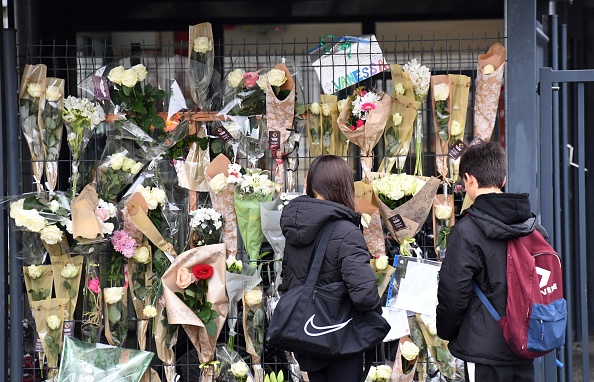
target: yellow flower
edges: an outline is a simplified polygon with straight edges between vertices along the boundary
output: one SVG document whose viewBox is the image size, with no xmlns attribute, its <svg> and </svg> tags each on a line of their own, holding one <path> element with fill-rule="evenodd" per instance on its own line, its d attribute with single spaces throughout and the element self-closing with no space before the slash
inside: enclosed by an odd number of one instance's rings
<svg viewBox="0 0 594 382">
<path fill-rule="evenodd" d="M 235 69 L 228 75 L 227 80 L 230 86 L 236 88 L 238 87 L 242 80 L 245 73 L 245 71 L 241 69 Z"/>
<path fill-rule="evenodd" d="M 268 83 L 272 86 L 276 86 L 277 87 L 283 85 L 286 81 L 287 80 L 286 75 L 284 71 L 279 69 L 271 69 L 266 75 Z"/>
<path fill-rule="evenodd" d="M 437 219 L 442 220 L 446 220 L 450 218 L 452 213 L 452 207 L 447 205 L 439 205 L 435 206 L 435 215 Z"/>
<path fill-rule="evenodd" d="M 321 110 L 321 107 L 319 103 L 317 102 L 315 102 L 310 105 L 310 109 L 311 113 L 315 115 L 319 115 Z"/>
<path fill-rule="evenodd" d="M 378 257 L 375 262 L 375 266 L 377 270 L 384 270 L 387 268 L 388 264 L 388 256 L 384 255 L 382 255 Z"/>
<path fill-rule="evenodd" d="M 235 377 L 242 378 L 246 376 L 249 369 L 245 362 L 241 361 L 239 361 L 232 364 L 231 365 L 230 370 L 231 372 Z"/>
<path fill-rule="evenodd" d="M 110 288 L 105 288 L 104 290 L 104 294 L 105 302 L 110 305 L 115 304 L 120 301 L 122 300 L 123 294 L 123 287 L 112 287 Z"/>
<path fill-rule="evenodd" d="M 56 244 L 62 240 L 62 232 L 57 226 L 53 225 L 50 225 L 43 228 L 40 233 L 40 237 L 42 241 L 46 243 L 51 245 Z"/>
<path fill-rule="evenodd" d="M 132 167 L 130 170 L 130 173 L 134 175 L 138 174 L 139 171 L 143 168 L 143 164 L 139 162 L 136 162 Z"/>
<path fill-rule="evenodd" d="M 193 48 L 195 52 L 200 53 L 205 53 L 212 50 L 213 49 L 213 45 L 211 40 L 207 37 L 199 36 L 200 37 L 196 37 L 193 44 Z"/>
<path fill-rule="evenodd" d="M 123 85 L 130 88 L 134 87 L 137 82 L 138 79 L 136 74 L 134 70 L 130 69 L 126 70 L 125 70 L 122 76 L 121 80 Z"/>
<path fill-rule="evenodd" d="M 149 249 L 145 246 L 139 246 L 135 251 L 133 258 L 137 263 L 144 264 L 148 264 L 151 259 L 150 253 Z"/>
<path fill-rule="evenodd" d="M 122 77 L 125 71 L 125 70 L 123 66 L 119 66 L 115 68 L 114 68 L 110 71 L 108 75 L 108 79 L 112 82 L 118 85 L 122 85 Z"/>
<path fill-rule="evenodd" d="M 59 100 L 62 96 L 58 87 L 54 86 L 49 86 L 46 90 L 46 95 L 45 99 L 49 102 L 54 102 Z"/>
<path fill-rule="evenodd" d="M 343 100 L 339 100 L 337 104 L 338 110 L 340 113 L 343 110 L 347 102 L 347 99 L 341 99 Z"/>
<path fill-rule="evenodd" d="M 392 368 L 388 365 L 383 364 L 376 367 L 376 373 L 377 379 L 386 381 L 390 380 L 392 372 Z"/>
<path fill-rule="evenodd" d="M 144 81 L 147 77 L 148 74 L 145 66 L 141 64 L 134 65 L 136 66 L 131 67 L 131 69 L 136 75 L 138 81 Z"/>
</svg>

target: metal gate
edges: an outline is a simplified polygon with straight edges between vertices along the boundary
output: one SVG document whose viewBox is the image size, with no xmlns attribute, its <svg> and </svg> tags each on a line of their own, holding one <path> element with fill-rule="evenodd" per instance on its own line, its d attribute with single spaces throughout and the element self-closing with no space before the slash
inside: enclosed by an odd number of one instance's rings
<svg viewBox="0 0 594 382">
<path fill-rule="evenodd" d="M 587 238 L 586 234 L 587 220 L 586 179 L 586 138 L 585 134 L 586 118 L 586 91 L 588 83 L 594 83 L 594 70 L 553 70 L 549 68 L 541 68 L 539 73 L 540 117 L 539 146 L 539 201 L 542 223 L 550 234 L 552 243 L 561 256 L 564 269 L 564 290 L 568 305 L 568 319 L 566 347 L 559 352 L 558 357 L 564 366 L 559 372 L 559 381 L 586 381 L 592 379 L 589 362 L 589 346 L 588 287 Z"/>
</svg>

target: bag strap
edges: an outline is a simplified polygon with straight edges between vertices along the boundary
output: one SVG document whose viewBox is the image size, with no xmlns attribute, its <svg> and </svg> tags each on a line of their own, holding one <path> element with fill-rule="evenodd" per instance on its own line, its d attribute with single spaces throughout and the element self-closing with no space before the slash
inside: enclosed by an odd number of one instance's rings
<svg viewBox="0 0 594 382">
<path fill-rule="evenodd" d="M 316 283 L 321 267 L 332 231 L 335 225 L 335 221 L 329 221 L 324 227 L 320 234 L 320 239 L 317 245 L 309 271 L 305 286 L 312 287 Z"/>
<path fill-rule="evenodd" d="M 473 288 L 476 293 L 489 312 L 496 321 L 499 321 L 501 318 L 493 306 L 482 291 L 474 281 L 473 282 Z"/>
</svg>

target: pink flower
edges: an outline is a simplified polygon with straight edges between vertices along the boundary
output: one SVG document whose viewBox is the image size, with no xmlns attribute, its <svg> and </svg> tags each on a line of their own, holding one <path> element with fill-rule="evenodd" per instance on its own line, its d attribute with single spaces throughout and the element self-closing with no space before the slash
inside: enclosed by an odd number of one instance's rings
<svg viewBox="0 0 594 382">
<path fill-rule="evenodd" d="M 92 292 L 96 294 L 98 294 L 101 292 L 100 283 L 98 278 L 94 278 L 88 281 L 88 289 Z"/>
<path fill-rule="evenodd" d="M 120 231 L 115 231 L 111 239 L 112 244 L 115 250 L 123 254 L 127 258 L 133 257 L 137 246 L 136 242 L 129 234 L 122 230 L 118 230 Z"/>
<path fill-rule="evenodd" d="M 362 120 L 357 120 L 356 125 L 357 128 L 363 127 L 364 125 L 364 121 Z"/>
<path fill-rule="evenodd" d="M 102 208 L 96 208 L 95 211 L 96 215 L 102 222 L 106 222 L 109 218 L 109 214 L 107 210 Z"/>
<path fill-rule="evenodd" d="M 352 131 L 354 131 L 356 129 L 355 126 L 351 125 L 350 127 L 349 125 L 349 129 Z"/>
<path fill-rule="evenodd" d="M 259 75 L 255 72 L 248 72 L 243 75 L 243 81 L 245 86 L 249 88 L 251 88 L 255 86 L 259 77 Z"/>
<path fill-rule="evenodd" d="M 361 110 L 366 111 L 368 111 L 376 109 L 376 105 L 372 103 L 365 103 L 361 105 Z"/>
<path fill-rule="evenodd" d="M 367 93 L 367 91 L 363 90 L 361 90 L 359 94 L 360 97 L 362 97 L 366 95 Z"/>
</svg>

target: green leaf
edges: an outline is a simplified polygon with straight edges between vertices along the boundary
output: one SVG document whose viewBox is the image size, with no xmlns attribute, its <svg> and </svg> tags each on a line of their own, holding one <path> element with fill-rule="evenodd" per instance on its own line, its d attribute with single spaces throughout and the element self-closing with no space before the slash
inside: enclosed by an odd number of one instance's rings
<svg viewBox="0 0 594 382">
<path fill-rule="evenodd" d="M 36 196 L 32 195 L 33 196 L 26 197 L 24 200 L 23 204 L 23 208 L 27 210 L 35 209 L 37 205 L 37 200 Z"/>
<path fill-rule="evenodd" d="M 116 323 L 121 319 L 122 315 L 120 311 L 116 308 L 117 307 L 113 305 L 109 307 L 108 312 L 108 318 L 111 323 Z"/>
<path fill-rule="evenodd" d="M 219 317 L 219 315 L 215 310 L 211 310 L 210 313 L 210 317 L 209 321 L 212 320 L 214 320 Z"/>
<path fill-rule="evenodd" d="M 285 89 L 280 91 L 279 92 L 277 98 L 282 101 L 282 100 L 286 99 L 289 95 L 291 91 L 290 89 Z"/>
<path fill-rule="evenodd" d="M 203 310 L 203 309 L 198 312 L 198 317 L 205 323 L 209 322 L 210 316 L 210 310 Z"/>
<path fill-rule="evenodd" d="M 55 341 L 53 337 L 48 335 L 46 335 L 45 340 L 46 344 L 48 347 L 52 347 Z"/>
<path fill-rule="evenodd" d="M 69 289 L 69 295 L 70 299 L 72 299 L 76 297 L 77 293 L 77 292 L 74 288 L 70 288 L 72 289 Z"/>
<path fill-rule="evenodd" d="M 210 337 L 214 337 L 216 335 L 217 327 L 215 322 L 214 321 L 210 321 L 204 324 L 207 331 L 207 333 Z"/>
<path fill-rule="evenodd" d="M 210 147 L 213 153 L 213 154 L 217 155 L 223 152 L 224 148 L 222 141 L 218 139 L 214 139 L 216 140 L 211 141 Z"/>
<path fill-rule="evenodd" d="M 69 290 L 72 288 L 69 282 L 68 282 L 64 280 L 63 283 L 64 287 Z"/>
<path fill-rule="evenodd" d="M 129 97 L 131 93 L 132 90 L 133 89 L 126 86 L 122 86 L 122 90 L 125 96 Z"/>
<path fill-rule="evenodd" d="M 184 290 L 184 294 L 187 296 L 194 297 L 196 297 L 196 293 L 190 289 L 189 288 Z"/>
<path fill-rule="evenodd" d="M 184 295 L 180 292 L 175 292 L 175 294 L 179 299 L 183 301 L 184 299 L 185 301 L 185 299 Z"/>
<path fill-rule="evenodd" d="M 284 375 L 283 370 L 280 370 L 278 373 L 277 378 L 277 382 L 284 382 Z"/>
<path fill-rule="evenodd" d="M 206 137 L 202 138 L 197 138 L 197 141 L 201 150 L 207 150 L 208 146 L 208 138 Z"/>
<path fill-rule="evenodd" d="M 271 372 L 270 377 L 270 382 L 277 382 L 277 379 L 274 372 Z"/>
</svg>

